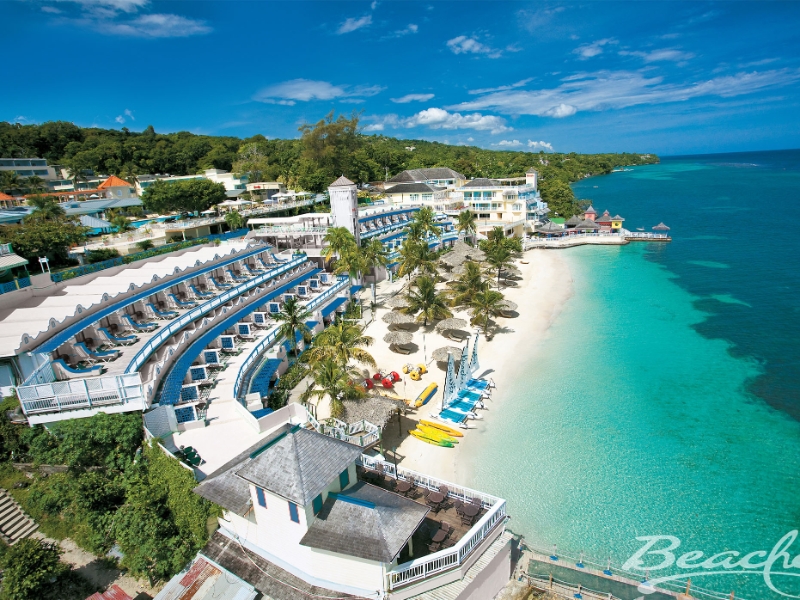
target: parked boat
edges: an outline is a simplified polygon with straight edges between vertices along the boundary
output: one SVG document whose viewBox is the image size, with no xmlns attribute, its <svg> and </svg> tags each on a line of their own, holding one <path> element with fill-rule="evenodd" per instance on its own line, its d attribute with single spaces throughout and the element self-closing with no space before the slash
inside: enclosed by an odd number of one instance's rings
<svg viewBox="0 0 800 600">
<path fill-rule="evenodd" d="M 442 447 L 447 447 L 451 448 L 454 447 L 453 442 L 449 442 L 444 440 L 438 440 L 428 436 L 423 432 L 419 430 L 415 429 L 416 430 L 410 430 L 409 433 L 416 438 L 420 440 L 430 444 L 435 445 Z"/>
<path fill-rule="evenodd" d="M 425 426 L 443 431 L 449 435 L 455 437 L 463 437 L 464 434 L 460 431 L 454 428 L 438 422 L 424 419 L 421 419 L 419 422 L 420 426 Z"/>
<path fill-rule="evenodd" d="M 441 430 L 427 426 L 423 425 L 418 425 L 416 428 L 424 434 L 434 439 L 448 441 L 452 443 L 459 443 L 459 441 L 445 432 Z"/>
</svg>

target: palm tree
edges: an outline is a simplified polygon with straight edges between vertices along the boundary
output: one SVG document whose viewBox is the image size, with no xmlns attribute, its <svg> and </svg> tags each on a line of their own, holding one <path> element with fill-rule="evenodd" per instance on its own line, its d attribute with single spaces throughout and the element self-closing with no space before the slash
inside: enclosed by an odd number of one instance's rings
<svg viewBox="0 0 800 600">
<path fill-rule="evenodd" d="M 34 193 L 40 192 L 46 190 L 45 180 L 39 177 L 34 175 L 25 179 L 23 185 L 30 191 Z"/>
<path fill-rule="evenodd" d="M 470 237 L 474 239 L 474 236 L 476 232 L 477 222 L 476 215 L 469 210 L 464 210 L 459 213 L 456 226 L 459 233 L 464 232 L 465 237 Z"/>
<path fill-rule="evenodd" d="M 2 171 L 2 191 L 6 192 L 13 195 L 13 192 L 18 192 L 22 186 L 21 178 L 13 171 Z"/>
<path fill-rule="evenodd" d="M 225 222 L 229 227 L 231 231 L 235 231 L 241 229 L 244 225 L 244 219 L 239 212 L 234 210 L 225 215 Z"/>
<path fill-rule="evenodd" d="M 365 270 L 373 271 L 373 276 L 378 274 L 374 271 L 379 267 L 386 267 L 389 261 L 387 252 L 380 240 L 376 238 L 371 238 L 360 250 L 362 257 L 363 265 Z M 376 304 L 376 291 L 373 285 L 373 304 Z"/>
<path fill-rule="evenodd" d="M 433 278 L 426 276 L 421 276 L 416 279 L 413 288 L 407 294 L 409 306 L 403 310 L 408 314 L 412 314 L 419 313 L 416 320 L 421 321 L 426 327 L 429 320 L 436 320 L 451 317 L 452 313 L 447 306 L 445 298 L 443 294 L 437 292 Z"/>
<path fill-rule="evenodd" d="M 511 251 L 502 245 L 498 245 L 487 252 L 486 261 L 489 265 L 497 270 L 497 287 L 500 288 L 500 274 L 503 269 L 513 263 Z"/>
<path fill-rule="evenodd" d="M 70 178 L 69 178 L 72 182 L 74 191 L 78 191 L 78 182 L 87 180 L 83 174 L 83 170 L 75 166 L 69 167 L 70 174 Z"/>
<path fill-rule="evenodd" d="M 136 167 L 130 165 L 125 168 L 123 174 L 122 179 L 131 184 L 135 188 L 139 182 L 138 175 Z"/>
<path fill-rule="evenodd" d="M 431 235 L 438 237 L 440 236 L 441 232 L 440 228 L 436 225 L 436 216 L 434 211 L 430 207 L 424 206 L 415 214 L 414 221 L 418 223 L 424 237 Z"/>
<path fill-rule="evenodd" d="M 65 216 L 65 210 L 58 204 L 54 198 L 45 196 L 36 195 L 27 199 L 27 204 L 36 210 L 28 217 L 34 220 L 55 220 Z"/>
<path fill-rule="evenodd" d="M 323 239 L 324 247 L 322 251 L 322 256 L 328 261 L 332 259 L 335 255 L 341 256 L 345 250 L 356 246 L 355 237 L 344 227 L 333 227 L 328 229 Z"/>
<path fill-rule="evenodd" d="M 419 242 L 423 240 L 424 236 L 424 232 L 423 228 L 421 224 L 415 220 L 412 220 L 409 224 L 406 230 L 407 234 L 406 239 L 415 242 Z"/>
<path fill-rule="evenodd" d="M 399 252 L 400 256 L 400 268 L 398 272 L 401 277 L 407 275 L 410 282 L 412 273 L 416 271 L 433 275 L 437 274 L 437 266 L 436 262 L 437 258 L 435 253 L 431 252 L 426 242 L 416 241 L 407 238 L 404 243 Z"/>
<path fill-rule="evenodd" d="M 356 398 L 365 396 L 365 391 L 354 383 L 363 377 L 355 368 L 340 364 L 337 360 L 330 358 L 325 358 L 312 365 L 309 373 L 314 384 L 300 397 L 304 402 L 315 396 L 319 400 L 329 396 L 331 407 L 331 416 L 335 418 L 342 417 L 344 410 L 344 406 L 342 402 L 343 398 Z"/>
<path fill-rule="evenodd" d="M 112 218 L 111 223 L 114 227 L 118 233 L 123 233 L 127 231 L 131 228 L 129 221 L 124 215 L 118 214 Z"/>
<path fill-rule="evenodd" d="M 490 317 L 499 315 L 502 311 L 502 307 L 503 295 L 498 291 L 488 289 L 474 294 L 470 302 L 471 309 L 470 312 L 476 322 L 481 323 L 484 331 L 485 336 L 488 331 L 488 326 Z"/>
<path fill-rule="evenodd" d="M 298 332 L 302 334 L 304 338 L 308 337 L 311 333 L 306 323 L 312 317 L 312 313 L 294 297 L 290 297 L 284 304 L 280 312 L 273 315 L 274 319 L 281 324 L 278 330 L 278 336 L 287 338 L 294 353 L 296 359 L 298 356 L 297 341 L 296 337 Z"/>
<path fill-rule="evenodd" d="M 362 326 L 342 321 L 327 328 L 315 338 L 313 347 L 308 351 L 308 362 L 313 364 L 328 359 L 336 360 L 340 365 L 348 365 L 352 360 L 372 367 L 376 367 L 376 360 L 364 348 L 372 345 L 374 341 L 372 337 L 364 335 L 364 330 Z"/>
<path fill-rule="evenodd" d="M 452 282 L 449 293 L 452 306 L 460 306 L 469 305 L 472 299 L 476 293 L 486 291 L 489 287 L 489 282 L 484 279 L 483 272 L 479 263 L 472 261 L 466 261 L 463 266 L 463 272 L 457 279 Z"/>
</svg>

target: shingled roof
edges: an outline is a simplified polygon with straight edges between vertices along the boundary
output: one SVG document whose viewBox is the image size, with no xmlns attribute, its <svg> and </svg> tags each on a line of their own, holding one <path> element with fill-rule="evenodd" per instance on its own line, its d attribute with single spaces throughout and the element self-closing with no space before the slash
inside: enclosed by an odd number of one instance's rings
<svg viewBox="0 0 800 600">
<path fill-rule="evenodd" d="M 424 183 L 400 183 L 385 189 L 385 194 L 406 193 L 432 193 L 445 190 L 446 188 L 434 186 Z"/>
<path fill-rule="evenodd" d="M 463 187 L 495 187 L 500 185 L 499 181 L 486 178 L 475 178 L 466 183 Z"/>
<path fill-rule="evenodd" d="M 465 179 L 464 175 L 449 168 L 426 168 L 405 170 L 388 180 L 389 183 L 412 183 L 423 182 L 431 180 L 452 179 Z"/>
<path fill-rule="evenodd" d="M 360 447 L 311 431 L 296 427 L 292 427 L 277 437 L 262 450 L 252 454 L 250 459 L 236 471 L 236 475 L 255 485 L 302 506 L 308 505 L 335 480 L 338 475 L 352 464 L 360 455 L 362 451 Z"/>
<path fill-rule="evenodd" d="M 345 187 L 355 185 L 355 183 L 351 181 L 342 175 L 342 176 L 328 186 L 331 187 Z"/>
<path fill-rule="evenodd" d="M 360 482 L 340 494 L 330 494 L 317 517 L 301 540 L 301 545 L 390 564 L 400 552 L 429 512 L 428 508 L 414 501 L 363 482 Z"/>
</svg>

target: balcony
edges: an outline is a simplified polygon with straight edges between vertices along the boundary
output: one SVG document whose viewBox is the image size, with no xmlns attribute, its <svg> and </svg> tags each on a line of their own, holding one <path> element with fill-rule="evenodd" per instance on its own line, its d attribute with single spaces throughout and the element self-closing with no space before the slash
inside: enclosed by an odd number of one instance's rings
<svg viewBox="0 0 800 600">
<path fill-rule="evenodd" d="M 438 491 L 443 485 L 448 490 L 437 512 L 431 511 L 411 539 L 411 544 L 403 549 L 398 559 L 398 565 L 387 573 L 389 590 L 394 590 L 458 568 L 476 551 L 484 540 L 492 540 L 503 531 L 506 518 L 506 502 L 502 499 L 401 467 L 374 457 L 362 455 L 359 461 L 359 478 L 393 492 L 398 492 L 398 483 L 412 484 L 411 491 L 405 493 L 407 497 L 423 505 L 428 505 L 426 497 L 430 491 Z M 477 514 L 469 519 L 463 519 L 457 510 L 458 503 L 468 504 L 474 500 L 479 507 Z M 433 537 L 442 527 L 445 522 L 450 530 L 441 542 L 433 542 Z"/>
</svg>

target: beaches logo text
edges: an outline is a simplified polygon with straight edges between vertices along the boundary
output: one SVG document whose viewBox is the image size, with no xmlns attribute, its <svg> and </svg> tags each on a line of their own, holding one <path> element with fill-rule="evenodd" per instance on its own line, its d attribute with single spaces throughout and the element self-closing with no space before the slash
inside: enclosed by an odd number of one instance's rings
<svg viewBox="0 0 800 600">
<path fill-rule="evenodd" d="M 798 537 L 798 531 L 794 530 L 783 536 L 770 551 L 763 550 L 750 552 L 744 555 L 736 551 L 724 551 L 704 559 L 703 551 L 690 551 L 677 556 L 674 551 L 681 545 L 681 540 L 674 536 L 642 536 L 635 539 L 646 543 L 624 563 L 623 569 L 629 571 L 645 571 L 649 573 L 674 567 L 683 570 L 680 574 L 652 578 L 648 579 L 649 586 L 640 586 L 639 591 L 645 593 L 651 593 L 655 591 L 652 587 L 666 582 L 713 575 L 761 575 L 768 588 L 779 595 L 790 598 L 800 598 L 781 590 L 775 580 L 787 577 L 800 578 L 800 553 L 795 552 L 794 558 L 790 553 L 790 549 Z M 646 557 L 652 557 L 647 563 L 642 560 Z"/>
</svg>

